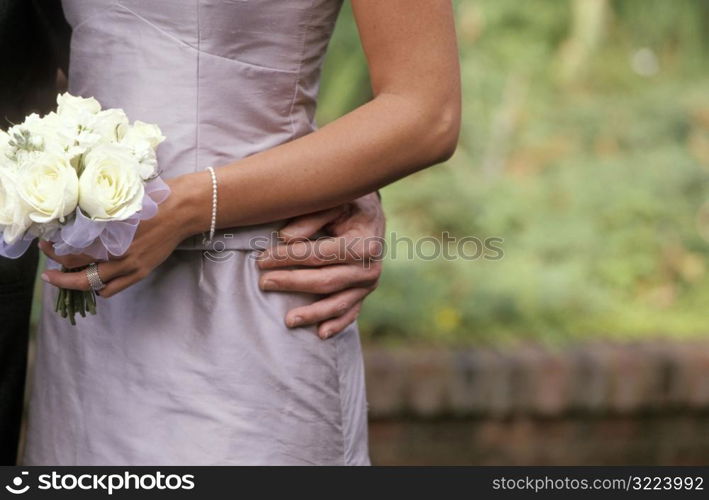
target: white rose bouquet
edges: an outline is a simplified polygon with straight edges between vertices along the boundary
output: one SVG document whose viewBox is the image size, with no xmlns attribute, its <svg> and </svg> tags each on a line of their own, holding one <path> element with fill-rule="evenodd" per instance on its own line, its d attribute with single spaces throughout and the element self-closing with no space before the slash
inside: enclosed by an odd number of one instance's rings
<svg viewBox="0 0 709 500">
<path fill-rule="evenodd" d="M 169 196 L 169 188 L 160 178 L 157 166 L 156 149 L 164 139 L 158 126 L 136 121 L 132 125 L 121 109 L 101 109 L 99 102 L 92 98 L 81 98 L 65 93 L 57 97 L 58 110 L 42 117 L 32 113 L 22 123 L 0 132 L 0 255 L 15 259 L 25 252 L 34 239 L 41 238 L 51 242 L 57 255 L 86 254 L 100 261 L 124 254 L 130 246 L 140 221 L 155 216 L 160 203 Z M 75 314 L 96 313 L 95 293 L 61 289 L 57 298 L 56 311 L 75 324 Z"/>
</svg>

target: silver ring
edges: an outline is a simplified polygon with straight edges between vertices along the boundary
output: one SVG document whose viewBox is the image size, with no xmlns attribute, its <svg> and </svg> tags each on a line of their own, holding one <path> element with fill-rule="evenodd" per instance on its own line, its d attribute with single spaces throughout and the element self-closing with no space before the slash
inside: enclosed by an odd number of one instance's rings
<svg viewBox="0 0 709 500">
<path fill-rule="evenodd" d="M 95 263 L 91 263 L 86 270 L 86 275 L 88 279 L 90 287 L 93 291 L 97 292 L 102 290 L 107 286 L 101 279 L 98 272 L 98 265 Z"/>
</svg>

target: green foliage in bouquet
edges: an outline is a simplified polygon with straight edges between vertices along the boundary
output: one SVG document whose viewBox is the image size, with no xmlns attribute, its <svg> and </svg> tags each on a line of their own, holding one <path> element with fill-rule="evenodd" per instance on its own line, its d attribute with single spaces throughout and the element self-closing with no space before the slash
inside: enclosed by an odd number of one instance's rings
<svg viewBox="0 0 709 500">
<path fill-rule="evenodd" d="M 87 314 L 96 315 L 96 295 L 94 291 L 83 291 L 60 288 L 57 294 L 57 298 L 55 304 L 55 311 L 62 317 L 68 319 L 71 325 L 76 326 L 76 315 L 78 314 L 82 317 L 86 317 Z M 80 271 L 80 269 L 68 269 L 62 266 L 62 272 L 73 272 Z"/>
</svg>

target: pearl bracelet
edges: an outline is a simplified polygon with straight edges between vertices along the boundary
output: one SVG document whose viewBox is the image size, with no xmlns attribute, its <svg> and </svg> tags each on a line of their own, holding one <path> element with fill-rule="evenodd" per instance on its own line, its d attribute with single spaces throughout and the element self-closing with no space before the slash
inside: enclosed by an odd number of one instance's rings
<svg viewBox="0 0 709 500">
<path fill-rule="evenodd" d="M 211 221 L 209 233 L 209 237 L 205 234 L 203 238 L 203 245 L 211 245 L 213 241 L 216 229 L 217 208 L 218 198 L 218 184 L 216 174 L 214 168 L 210 166 L 207 169 L 211 175 L 212 185 L 212 208 Z"/>
</svg>

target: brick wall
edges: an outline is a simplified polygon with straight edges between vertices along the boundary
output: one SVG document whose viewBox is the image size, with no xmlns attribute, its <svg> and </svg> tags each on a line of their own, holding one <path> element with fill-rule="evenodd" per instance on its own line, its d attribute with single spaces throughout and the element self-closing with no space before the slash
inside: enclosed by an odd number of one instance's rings
<svg viewBox="0 0 709 500">
<path fill-rule="evenodd" d="M 561 350 L 530 346 L 501 349 L 462 349 L 456 350 L 367 348 L 365 353 L 370 411 L 370 439 L 373 462 L 387 464 L 709 464 L 709 342 L 657 342 L 620 345 L 605 343 L 587 344 Z"/>
</svg>

